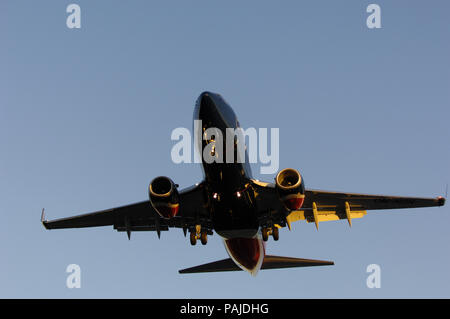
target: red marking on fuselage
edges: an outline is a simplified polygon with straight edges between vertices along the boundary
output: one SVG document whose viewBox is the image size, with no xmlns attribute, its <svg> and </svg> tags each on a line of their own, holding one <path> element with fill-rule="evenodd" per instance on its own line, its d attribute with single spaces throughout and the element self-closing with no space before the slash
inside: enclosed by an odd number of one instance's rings
<svg viewBox="0 0 450 319">
<path fill-rule="evenodd" d="M 265 247 L 262 239 L 258 237 L 252 238 L 238 238 L 224 239 L 226 249 L 228 253 L 234 262 L 241 268 L 249 272 L 254 275 L 259 271 L 263 262 L 265 254 Z"/>
</svg>

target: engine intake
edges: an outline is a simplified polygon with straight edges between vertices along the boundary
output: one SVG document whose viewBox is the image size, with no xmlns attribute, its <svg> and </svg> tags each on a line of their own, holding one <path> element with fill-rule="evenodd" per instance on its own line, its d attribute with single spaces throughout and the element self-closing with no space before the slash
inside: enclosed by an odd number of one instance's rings
<svg viewBox="0 0 450 319">
<path fill-rule="evenodd" d="M 150 201 L 153 207 L 158 213 L 162 218 L 169 219 L 174 217 L 177 215 L 179 208 L 179 194 L 176 187 L 177 187 L 170 178 L 164 176 L 160 176 L 152 180 L 149 186 L 149 195 Z"/>
<path fill-rule="evenodd" d="M 275 179 L 276 183 L 276 188 L 278 192 L 280 199 L 288 210 L 297 210 L 301 208 L 303 204 L 305 196 L 305 189 L 303 180 L 300 174 L 296 169 L 287 168 L 280 171 L 277 175 Z"/>
</svg>

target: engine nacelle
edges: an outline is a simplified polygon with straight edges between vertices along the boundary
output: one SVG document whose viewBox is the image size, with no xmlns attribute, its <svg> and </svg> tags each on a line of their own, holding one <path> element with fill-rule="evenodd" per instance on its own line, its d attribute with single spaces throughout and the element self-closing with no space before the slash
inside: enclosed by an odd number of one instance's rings
<svg viewBox="0 0 450 319">
<path fill-rule="evenodd" d="M 168 219 L 175 217 L 177 215 L 179 208 L 179 194 L 176 187 L 177 187 L 170 178 L 164 176 L 160 176 L 152 180 L 149 186 L 149 195 L 150 201 L 153 207 L 158 213 L 162 217 Z"/>
<path fill-rule="evenodd" d="M 300 174 L 296 169 L 287 168 L 280 171 L 275 178 L 276 186 L 280 199 L 288 210 L 297 210 L 301 208 L 303 204 L 305 197 L 305 189 L 303 180 Z"/>
</svg>

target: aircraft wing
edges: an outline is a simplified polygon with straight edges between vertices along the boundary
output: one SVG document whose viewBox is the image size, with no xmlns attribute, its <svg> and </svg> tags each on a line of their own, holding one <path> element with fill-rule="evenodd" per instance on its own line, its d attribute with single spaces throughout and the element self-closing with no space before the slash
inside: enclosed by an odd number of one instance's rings
<svg viewBox="0 0 450 319">
<path fill-rule="evenodd" d="M 191 187 L 180 192 L 180 210 L 176 217 L 169 219 L 161 218 L 152 206 L 149 200 L 109 209 L 80 215 L 48 221 L 46 221 L 43 212 L 41 218 L 42 223 L 46 229 L 81 228 L 88 227 L 111 226 L 118 231 L 125 231 L 129 234 L 133 231 L 157 231 L 159 237 L 160 231 L 167 231 L 169 227 L 189 228 L 194 225 L 198 220 L 202 220 L 204 225 L 208 223 L 208 216 L 205 209 L 204 190 L 203 184 L 199 184 Z"/>
<path fill-rule="evenodd" d="M 436 198 L 408 197 L 394 196 L 374 195 L 326 191 L 318 190 L 306 190 L 305 195 L 305 201 L 302 207 L 299 211 L 293 211 L 286 217 L 289 228 L 292 222 L 299 220 L 305 220 L 308 222 L 315 222 L 317 229 L 319 222 L 347 219 L 350 225 L 353 218 L 360 218 L 366 215 L 368 210 L 380 210 L 442 206 L 445 204 L 445 198 L 440 196 Z M 257 198 L 266 207 L 279 212 L 283 211 L 274 184 L 254 182 L 254 186 L 258 195 Z"/>
<path fill-rule="evenodd" d="M 315 222 L 317 229 L 319 222 L 346 219 L 351 227 L 352 219 L 364 217 L 367 213 L 366 210 L 382 210 L 441 206 L 445 205 L 445 198 L 441 197 L 433 198 L 411 197 L 392 196 L 334 192 L 317 190 L 307 190 L 305 193 L 305 201 L 301 211 L 293 212 L 290 217 L 291 221 L 300 219 L 304 219 L 308 222 Z"/>
<path fill-rule="evenodd" d="M 408 208 L 416 208 L 423 207 L 442 206 L 445 202 L 445 198 L 441 197 L 433 198 L 408 197 L 377 195 L 372 195 L 353 193 L 345 193 L 316 190 L 307 190 L 305 194 L 305 201 L 304 206 L 312 208 L 312 203 L 315 202 L 321 207 L 338 207 L 345 208 L 345 202 L 349 203 L 351 207 L 360 208 L 367 210 L 391 209 Z"/>
</svg>

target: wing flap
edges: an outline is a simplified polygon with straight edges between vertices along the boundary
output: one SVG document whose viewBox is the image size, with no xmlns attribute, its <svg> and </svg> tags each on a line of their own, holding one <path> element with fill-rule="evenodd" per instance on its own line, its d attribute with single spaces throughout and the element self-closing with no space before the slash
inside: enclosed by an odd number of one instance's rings
<svg viewBox="0 0 450 319">
<path fill-rule="evenodd" d="M 335 210 L 332 211 L 330 210 L 323 211 L 318 209 L 318 213 L 317 217 L 319 222 L 330 221 L 336 221 L 344 219 L 347 219 L 347 215 L 345 213 L 341 213 Z M 292 223 L 301 220 L 305 220 L 309 223 L 315 222 L 313 213 L 308 211 L 301 210 L 299 211 L 292 211 L 287 217 L 288 223 Z M 368 212 L 360 210 L 356 210 L 350 212 L 351 219 L 360 218 L 364 217 Z"/>
</svg>

